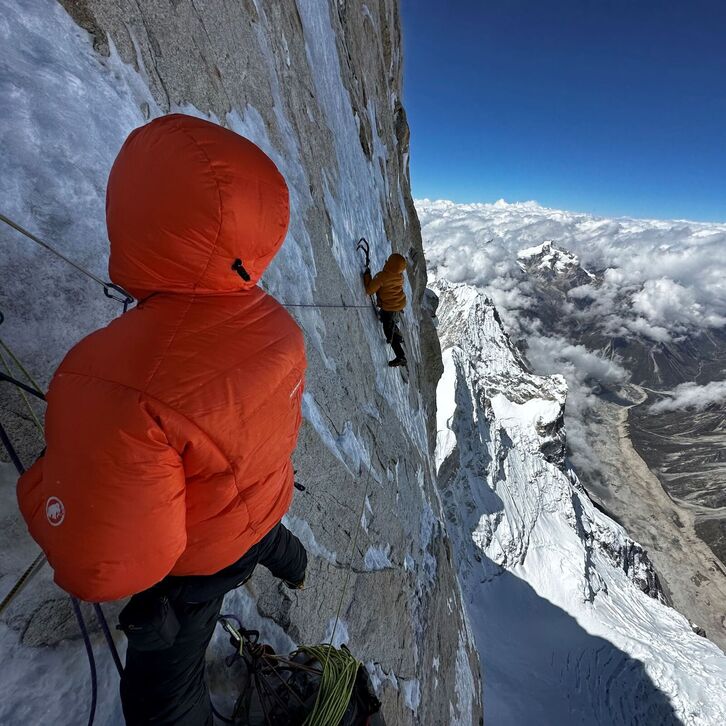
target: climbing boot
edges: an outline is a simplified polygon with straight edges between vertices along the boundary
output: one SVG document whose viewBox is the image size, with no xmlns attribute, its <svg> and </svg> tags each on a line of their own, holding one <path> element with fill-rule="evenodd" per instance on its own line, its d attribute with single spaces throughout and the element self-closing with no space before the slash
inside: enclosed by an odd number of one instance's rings
<svg viewBox="0 0 726 726">
<path fill-rule="evenodd" d="M 291 582 L 283 579 L 284 584 L 290 589 L 295 590 L 300 590 L 304 589 L 305 583 L 305 578 L 298 582 Z"/>
<path fill-rule="evenodd" d="M 389 367 L 395 367 L 406 366 L 407 362 L 406 358 L 398 355 L 395 359 L 391 360 L 388 364 Z"/>
</svg>

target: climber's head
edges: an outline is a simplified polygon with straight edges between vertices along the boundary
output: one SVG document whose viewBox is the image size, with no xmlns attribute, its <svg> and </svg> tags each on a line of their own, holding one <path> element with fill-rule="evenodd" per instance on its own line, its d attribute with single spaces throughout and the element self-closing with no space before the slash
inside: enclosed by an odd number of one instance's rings
<svg viewBox="0 0 726 726">
<path fill-rule="evenodd" d="M 406 259 L 401 255 L 397 253 L 392 253 L 389 257 L 384 266 L 384 270 L 397 273 L 402 273 L 406 269 L 407 265 Z"/>
<path fill-rule="evenodd" d="M 131 133 L 118 155 L 109 177 L 106 205 L 108 233 L 111 244 L 110 278 L 139 298 L 151 292 L 234 292 L 254 286 L 284 241 L 289 220 L 289 201 L 286 183 L 271 159 L 252 142 L 216 124 L 182 114 L 173 114 L 156 119 Z"/>
</svg>

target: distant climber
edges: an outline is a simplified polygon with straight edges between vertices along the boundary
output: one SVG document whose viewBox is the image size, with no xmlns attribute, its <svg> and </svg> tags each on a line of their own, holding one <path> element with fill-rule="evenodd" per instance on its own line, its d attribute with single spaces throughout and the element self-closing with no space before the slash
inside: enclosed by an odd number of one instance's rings
<svg viewBox="0 0 726 726">
<path fill-rule="evenodd" d="M 306 362 L 302 332 L 283 307 L 256 284 L 284 241 L 289 221 L 288 187 L 272 161 L 251 142 L 213 123 L 179 114 L 162 117 L 130 133 L 110 172 L 106 203 L 111 278 L 141 300 L 137 307 L 77 344 L 65 358 L 50 384 L 46 422 L 47 452 L 19 481 L 18 500 L 32 535 L 43 548 L 62 588 L 82 599 L 99 602 L 133 596 L 119 617 L 129 642 L 120 693 L 127 724 L 211 725 L 213 718 L 203 662 L 225 594 L 246 581 L 259 563 L 292 588 L 302 587 L 308 562 L 304 547 L 280 522 L 291 503 L 294 483 L 291 459 L 299 431 Z"/>
<path fill-rule="evenodd" d="M 379 307 L 379 318 L 382 324 L 386 340 L 392 347 L 395 357 L 388 365 L 394 367 L 408 365 L 403 345 L 403 337 L 398 326 L 399 314 L 405 307 L 407 302 L 404 290 L 404 280 L 403 273 L 407 265 L 405 258 L 396 252 L 389 256 L 382 271 L 373 277 L 370 268 L 366 267 L 363 276 L 366 293 L 370 295 L 376 294 L 376 300 Z"/>
</svg>

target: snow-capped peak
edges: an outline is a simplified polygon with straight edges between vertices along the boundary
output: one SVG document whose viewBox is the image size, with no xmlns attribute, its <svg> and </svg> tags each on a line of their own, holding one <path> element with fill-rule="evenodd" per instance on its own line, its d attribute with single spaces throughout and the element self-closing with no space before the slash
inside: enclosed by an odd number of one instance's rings
<svg viewBox="0 0 726 726">
<path fill-rule="evenodd" d="M 565 273 L 574 269 L 580 268 L 580 262 L 578 257 L 572 253 L 564 249 L 558 247 L 551 241 L 546 241 L 539 245 L 521 250 L 517 254 L 518 259 L 528 266 L 535 266 L 541 269 L 547 269 L 560 274 Z"/>
</svg>

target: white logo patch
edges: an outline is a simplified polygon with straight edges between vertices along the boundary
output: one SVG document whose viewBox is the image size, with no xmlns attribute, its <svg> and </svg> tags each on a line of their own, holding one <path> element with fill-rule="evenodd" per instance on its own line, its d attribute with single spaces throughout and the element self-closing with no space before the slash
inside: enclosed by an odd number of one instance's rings
<svg viewBox="0 0 726 726">
<path fill-rule="evenodd" d="M 46 505 L 46 516 L 50 525 L 55 527 L 60 525 L 63 523 L 65 516 L 65 507 L 61 500 L 58 497 L 52 496 L 48 498 Z"/>
</svg>

